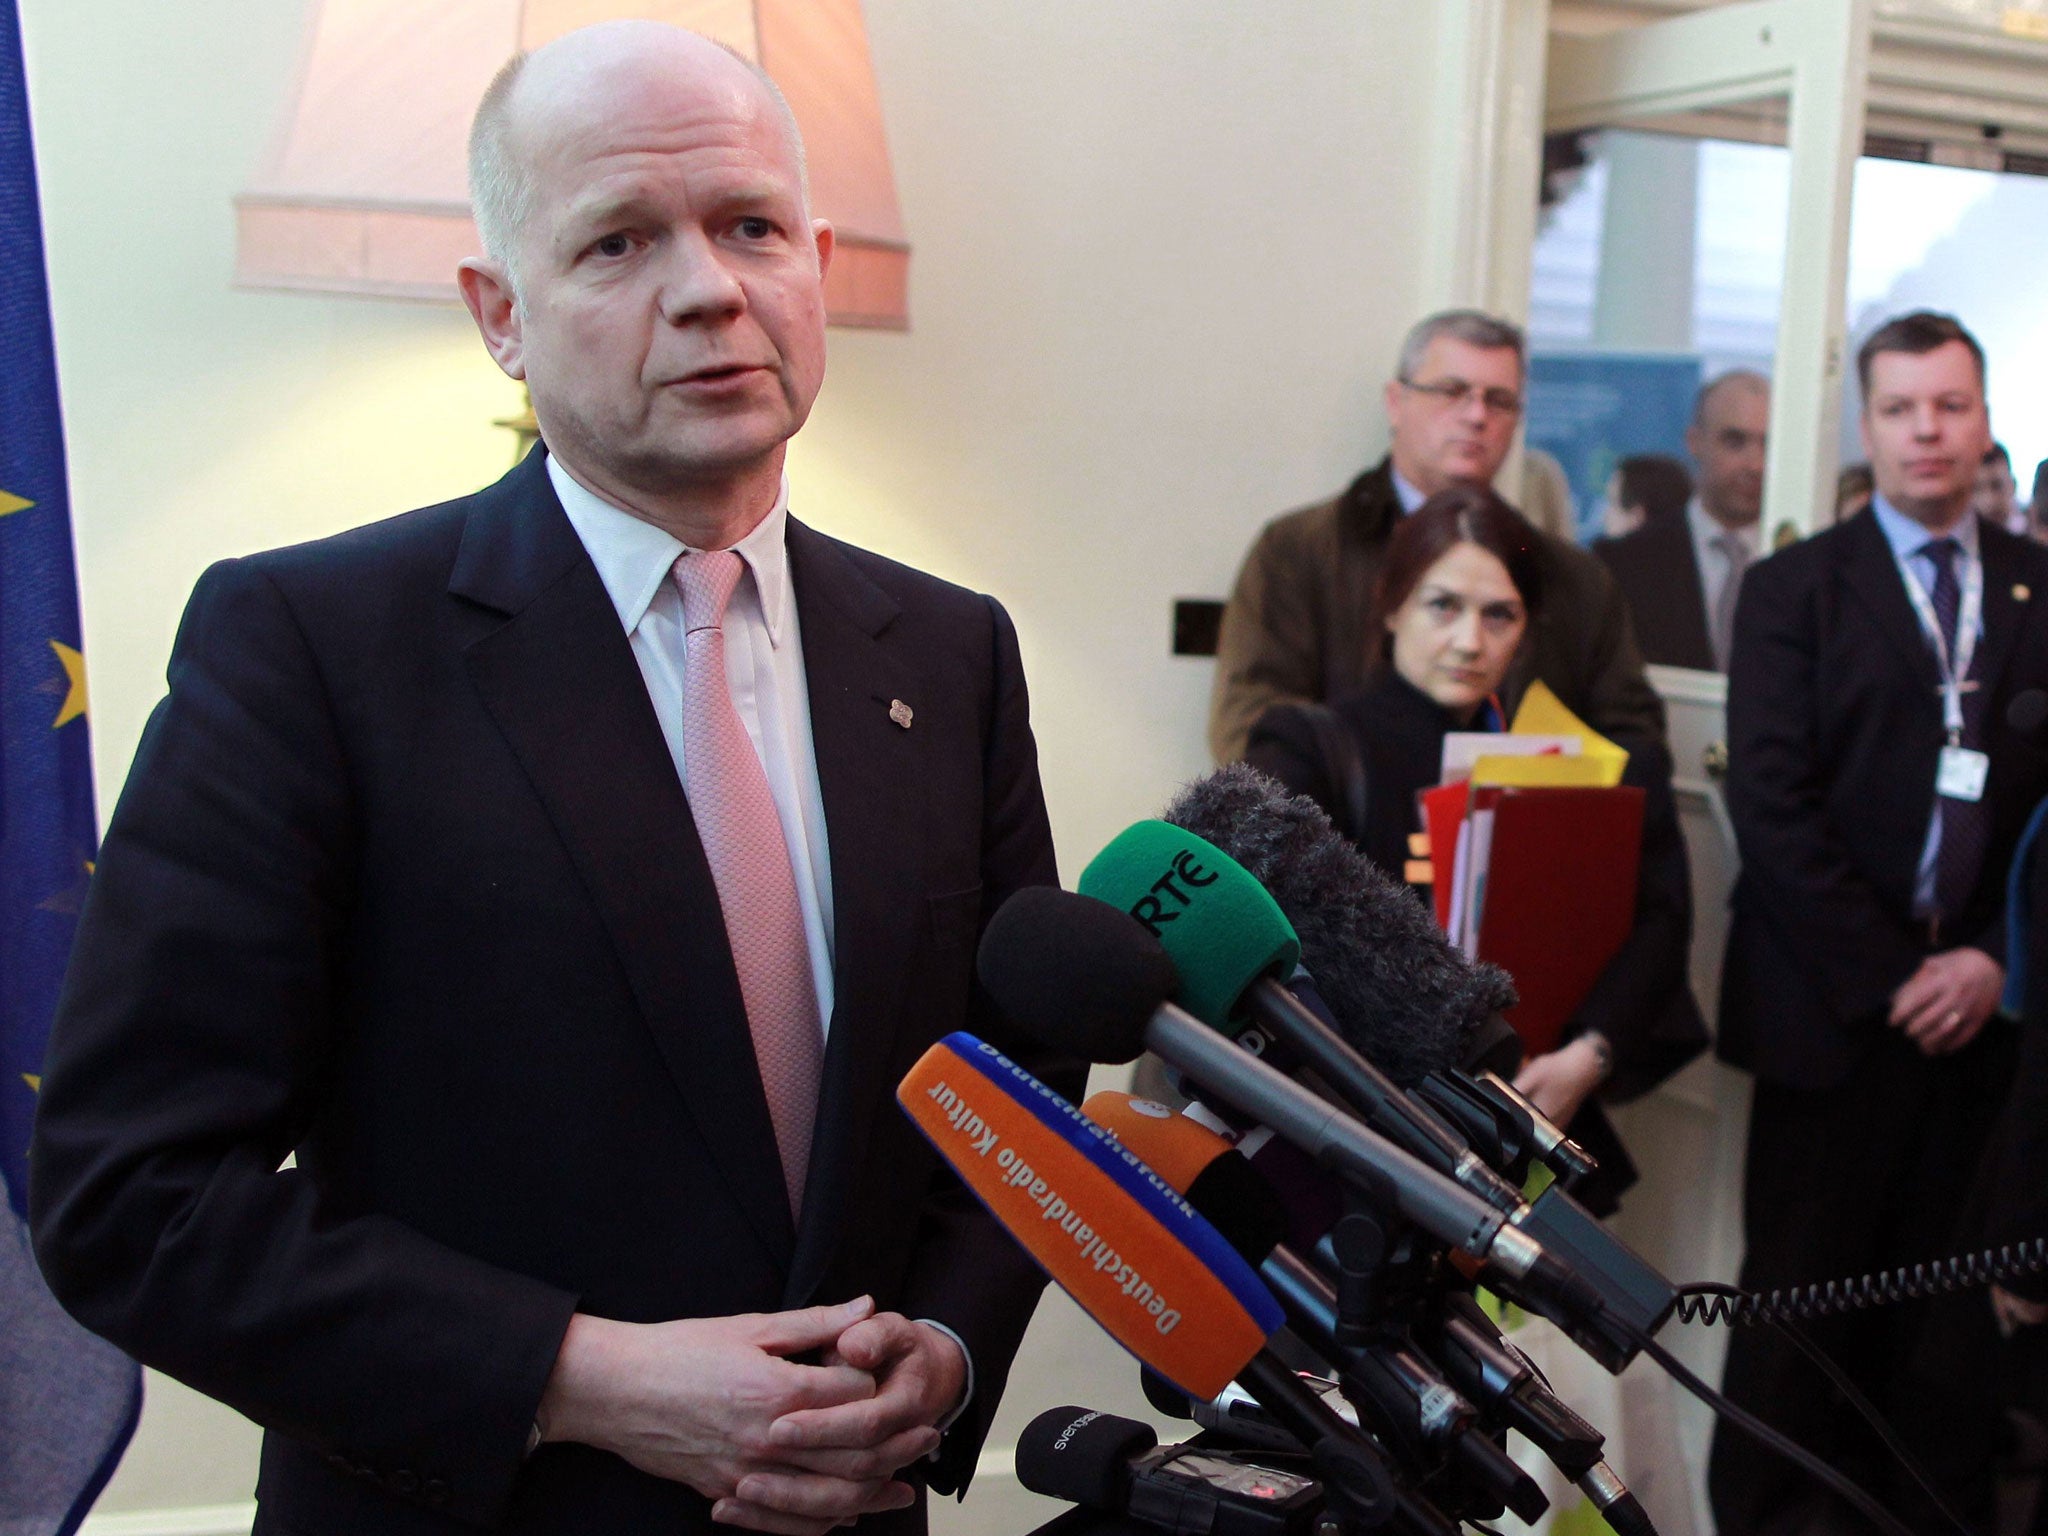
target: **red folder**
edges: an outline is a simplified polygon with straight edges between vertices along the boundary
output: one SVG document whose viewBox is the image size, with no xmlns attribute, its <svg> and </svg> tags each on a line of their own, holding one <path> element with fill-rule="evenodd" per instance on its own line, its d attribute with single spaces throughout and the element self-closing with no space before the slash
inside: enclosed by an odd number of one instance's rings
<svg viewBox="0 0 2048 1536">
<path fill-rule="evenodd" d="M 1461 780 L 1423 791 L 1418 795 L 1424 828 L 1429 840 L 1429 855 L 1432 868 L 1432 898 L 1438 927 L 1449 930 L 1456 851 L 1460 827 L 1468 814 L 1469 781 Z"/>
<path fill-rule="evenodd" d="M 1494 820 L 1480 917 L 1479 956 L 1507 970 L 1520 997 L 1517 1006 L 1506 1014 L 1532 1056 L 1557 1048 L 1564 1028 L 1627 937 L 1634 921 L 1645 797 L 1639 787 L 1606 788 L 1510 788 L 1480 791 L 1474 802 L 1493 801 Z"/>
</svg>

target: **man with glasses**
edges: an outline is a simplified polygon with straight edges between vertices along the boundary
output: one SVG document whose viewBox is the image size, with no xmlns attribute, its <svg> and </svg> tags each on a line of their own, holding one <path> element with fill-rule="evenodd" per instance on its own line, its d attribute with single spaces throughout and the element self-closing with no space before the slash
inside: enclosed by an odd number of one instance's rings
<svg viewBox="0 0 2048 1536">
<path fill-rule="evenodd" d="M 1771 385 L 1761 373 L 1736 369 L 1709 382 L 1699 390 L 1685 444 L 1698 470 L 1697 489 L 1681 518 L 1651 524 L 1595 549 L 1614 574 L 1629 607 L 1644 658 L 1651 663 L 1725 673 L 1737 599 L 1747 568 L 1762 556 L 1761 517 Z"/>
<path fill-rule="evenodd" d="M 1209 729 L 1211 749 L 1222 762 L 1241 757 L 1251 725 L 1268 707 L 1290 700 L 1323 701 L 1357 689 L 1377 648 L 1364 630 L 1381 555 L 1397 520 L 1439 491 L 1458 485 L 1491 487 L 1520 422 L 1525 380 L 1525 345 L 1518 327 L 1478 311 L 1456 310 L 1429 316 L 1410 331 L 1384 398 L 1391 438 L 1389 455 L 1334 499 L 1290 513 L 1267 524 L 1244 561 L 1223 618 Z M 1539 677 L 1594 728 L 1609 735 L 1662 737 L 1663 707 L 1646 681 L 1622 598 L 1604 565 L 1578 547 L 1531 528 L 1540 552 L 1547 600 L 1509 675 L 1509 693 L 1517 695 Z"/>
</svg>

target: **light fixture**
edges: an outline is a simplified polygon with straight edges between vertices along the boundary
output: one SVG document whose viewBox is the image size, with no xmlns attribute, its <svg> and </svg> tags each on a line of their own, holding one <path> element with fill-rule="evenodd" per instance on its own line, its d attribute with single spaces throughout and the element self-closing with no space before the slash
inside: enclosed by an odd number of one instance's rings
<svg viewBox="0 0 2048 1536">
<path fill-rule="evenodd" d="M 837 325 L 906 329 L 908 253 L 858 0 L 437 0 L 313 0 L 295 88 L 261 169 L 236 201 L 238 286 L 455 302 L 454 269 L 479 248 L 467 201 L 465 163 L 468 123 L 485 87 L 506 58 L 590 22 L 624 17 L 682 24 L 724 42 L 761 64 L 784 90 L 806 140 L 814 209 L 836 227 L 837 243 L 825 290 L 829 319 Z"/>
</svg>

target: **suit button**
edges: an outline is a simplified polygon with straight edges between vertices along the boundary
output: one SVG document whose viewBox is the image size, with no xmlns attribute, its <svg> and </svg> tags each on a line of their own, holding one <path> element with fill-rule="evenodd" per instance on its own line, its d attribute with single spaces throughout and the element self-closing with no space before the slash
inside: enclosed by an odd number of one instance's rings
<svg viewBox="0 0 2048 1536">
<path fill-rule="evenodd" d="M 390 1476 L 389 1485 L 393 1491 L 402 1495 L 412 1495 L 419 1490 L 419 1479 L 415 1473 L 408 1469 L 401 1469 Z"/>
<path fill-rule="evenodd" d="M 449 1497 L 449 1489 L 445 1482 L 439 1479 L 428 1479 L 424 1485 L 425 1498 L 431 1507 L 438 1508 L 445 1506 Z"/>
<path fill-rule="evenodd" d="M 329 1467 L 345 1473 L 351 1470 L 351 1463 L 346 1455 L 338 1451 L 325 1454 L 324 1460 Z"/>
</svg>

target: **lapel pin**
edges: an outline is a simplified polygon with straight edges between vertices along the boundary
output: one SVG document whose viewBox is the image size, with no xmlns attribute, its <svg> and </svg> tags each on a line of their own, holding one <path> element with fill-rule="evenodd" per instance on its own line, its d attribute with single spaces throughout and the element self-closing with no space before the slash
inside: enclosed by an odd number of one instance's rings
<svg viewBox="0 0 2048 1536">
<path fill-rule="evenodd" d="M 910 728 L 914 718 L 912 708 L 899 699 L 891 699 L 888 712 L 889 717 L 896 725 L 905 730 Z"/>
<path fill-rule="evenodd" d="M 2010 591 L 2014 601 L 2024 603 L 2031 599 L 2031 588 L 2025 583 L 2015 583 Z"/>
</svg>

